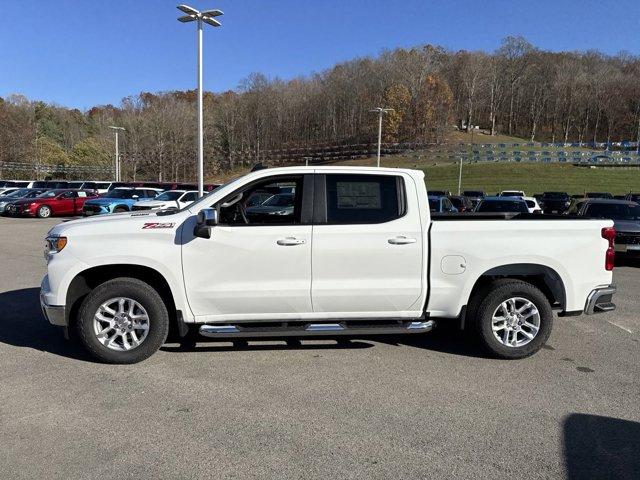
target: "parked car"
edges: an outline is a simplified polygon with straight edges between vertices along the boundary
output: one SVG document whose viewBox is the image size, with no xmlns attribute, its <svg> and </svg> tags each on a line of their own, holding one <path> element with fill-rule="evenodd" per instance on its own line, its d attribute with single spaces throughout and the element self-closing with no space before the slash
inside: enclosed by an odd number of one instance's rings
<svg viewBox="0 0 640 480">
<path fill-rule="evenodd" d="M 435 195 L 429 195 L 428 198 L 429 208 L 432 213 L 455 213 L 459 210 L 454 206 L 452 202 L 447 196 Z"/>
<path fill-rule="evenodd" d="M 613 197 L 611 193 L 603 192 L 587 192 L 585 195 L 586 198 L 599 199 L 613 199 Z"/>
<path fill-rule="evenodd" d="M 28 198 L 15 201 L 5 207 L 5 213 L 14 216 L 29 216 L 43 218 L 59 215 L 77 215 L 81 213 L 83 205 L 87 199 L 97 198 L 95 191 L 68 189 L 56 189 L 52 190 L 48 190 L 34 198 Z"/>
<path fill-rule="evenodd" d="M 21 188 L 11 193 L 0 197 L 0 214 L 4 214 L 6 207 L 10 204 L 18 200 L 23 199 L 27 199 L 36 197 L 45 191 L 40 189 L 25 188 Z"/>
<path fill-rule="evenodd" d="M 518 190 L 503 190 L 496 196 L 503 197 L 522 197 L 526 196 L 524 191 Z"/>
<path fill-rule="evenodd" d="M 497 197 L 485 197 L 480 201 L 475 210 L 475 212 L 482 213 L 529 213 L 529 209 L 526 202 L 521 197 L 511 196 L 499 196 Z"/>
<path fill-rule="evenodd" d="M 433 190 L 428 193 L 432 196 L 447 196 L 451 195 L 451 194 L 450 190 Z"/>
<path fill-rule="evenodd" d="M 538 203 L 538 201 L 533 197 L 520 197 L 525 201 L 529 213 L 543 213 L 542 209 Z"/>
<path fill-rule="evenodd" d="M 186 207 L 198 199 L 198 191 L 170 190 L 164 192 L 152 199 L 146 200 L 140 200 L 132 205 L 131 210 L 140 210 L 163 209 L 173 208 L 178 210 Z"/>
<path fill-rule="evenodd" d="M 627 195 L 613 195 L 613 199 L 618 200 L 627 200 Z M 639 201 L 637 200 L 632 200 L 635 201 Z"/>
<path fill-rule="evenodd" d="M 99 197 L 86 202 L 83 207 L 82 212 L 85 216 L 127 212 L 131 210 L 133 205 L 140 200 L 153 199 L 161 193 L 161 189 L 147 188 L 117 187 Z"/>
<path fill-rule="evenodd" d="M 569 208 L 571 201 L 571 197 L 565 192 L 553 192 L 544 192 L 541 199 L 540 205 L 545 213 L 553 214 L 554 213 L 562 214 Z"/>
<path fill-rule="evenodd" d="M 469 212 L 473 211 L 474 207 L 474 203 L 470 199 L 465 196 L 460 196 L 452 195 L 448 197 L 451 202 L 458 212 Z"/>
<path fill-rule="evenodd" d="M 112 182 L 92 181 L 84 181 L 81 188 L 85 189 L 94 190 L 98 193 L 101 194 L 108 192 L 113 183 Z"/>
<path fill-rule="evenodd" d="M 438 321 L 468 325 L 489 353 L 501 358 L 523 358 L 541 349 L 551 333 L 555 309 L 560 316 L 613 311 L 613 221 L 600 219 L 549 220 L 532 215 L 510 220 L 470 216 L 430 216 L 423 171 L 399 169 L 314 166 L 258 170 L 230 183 L 179 212 L 133 213 L 65 222 L 52 227 L 46 239 L 47 274 L 42 281 L 40 299 L 46 318 L 53 324 L 73 329 L 74 335 L 94 358 L 111 363 L 134 363 L 149 357 L 164 344 L 171 324 L 179 336 L 223 338 L 408 334 L 430 331 Z M 285 181 L 296 183 L 292 212 L 254 221 L 241 213 L 253 191 Z"/>
<path fill-rule="evenodd" d="M 571 214 L 590 218 L 609 219 L 613 220 L 616 233 L 615 240 L 615 248 L 616 252 L 629 256 L 640 256 L 640 207 L 639 203 L 623 200 L 595 199 L 588 199 L 576 204 Z"/>
</svg>

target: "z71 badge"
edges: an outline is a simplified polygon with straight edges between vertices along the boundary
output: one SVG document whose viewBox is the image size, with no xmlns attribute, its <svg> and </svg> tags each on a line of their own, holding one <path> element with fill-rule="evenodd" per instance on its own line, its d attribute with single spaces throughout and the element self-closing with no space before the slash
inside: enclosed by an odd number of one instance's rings
<svg viewBox="0 0 640 480">
<path fill-rule="evenodd" d="M 173 228 L 175 224 L 173 223 L 165 223 L 152 222 L 148 223 L 145 223 L 142 228 L 143 229 L 158 229 L 169 228 Z"/>
</svg>

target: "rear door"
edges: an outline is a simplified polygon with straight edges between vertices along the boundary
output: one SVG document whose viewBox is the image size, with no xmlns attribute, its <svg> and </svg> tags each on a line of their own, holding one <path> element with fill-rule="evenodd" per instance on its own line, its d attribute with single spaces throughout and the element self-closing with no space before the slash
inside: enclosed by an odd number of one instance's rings
<svg viewBox="0 0 640 480">
<path fill-rule="evenodd" d="M 423 245 L 421 221 L 417 206 L 417 191 L 412 178 L 404 174 L 354 174 L 331 173 L 316 176 L 312 257 L 312 299 L 314 312 L 323 312 L 337 316 L 388 317 L 403 312 L 421 310 Z"/>
</svg>

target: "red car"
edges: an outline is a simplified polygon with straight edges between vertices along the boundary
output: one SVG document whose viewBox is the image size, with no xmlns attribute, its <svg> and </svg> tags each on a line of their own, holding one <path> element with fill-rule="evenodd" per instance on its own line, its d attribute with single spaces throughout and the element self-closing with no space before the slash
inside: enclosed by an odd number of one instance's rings
<svg viewBox="0 0 640 480">
<path fill-rule="evenodd" d="M 43 218 L 47 218 L 53 215 L 81 215 L 83 206 L 86 200 L 98 197 L 95 191 L 89 190 L 65 189 L 55 189 L 47 191 L 35 198 L 19 200 L 8 205 L 5 210 L 5 214 L 13 216 L 29 216 Z"/>
</svg>

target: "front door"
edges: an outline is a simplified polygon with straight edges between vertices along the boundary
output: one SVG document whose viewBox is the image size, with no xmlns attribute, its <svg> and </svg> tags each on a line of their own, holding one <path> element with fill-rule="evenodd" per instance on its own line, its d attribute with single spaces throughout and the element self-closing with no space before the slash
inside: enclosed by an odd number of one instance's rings
<svg viewBox="0 0 640 480">
<path fill-rule="evenodd" d="M 204 321 L 261 320 L 296 318 L 301 314 L 311 314 L 311 243 L 312 227 L 302 207 L 305 188 L 302 175 L 273 177 L 241 188 L 214 206 L 219 210 L 219 225 L 212 227 L 210 239 L 194 237 L 195 216 L 190 218 L 182 228 L 183 268 L 186 290 L 190 307 L 195 316 Z M 269 194 L 264 202 L 255 206 L 252 197 L 265 192 Z"/>
<path fill-rule="evenodd" d="M 319 175 L 318 193 L 323 190 L 325 200 L 320 219 L 316 214 L 313 237 L 312 260 L 312 300 L 315 313 L 324 312 L 333 316 L 387 317 L 409 312 L 422 311 L 423 273 L 423 241 L 420 215 L 416 208 L 408 209 L 406 199 L 418 193 L 411 177 L 404 175 L 354 174 L 335 174 Z"/>
<path fill-rule="evenodd" d="M 74 207 L 76 195 L 74 191 L 68 191 L 61 194 L 57 199 L 55 206 L 55 213 L 62 215 L 74 215 Z"/>
</svg>

